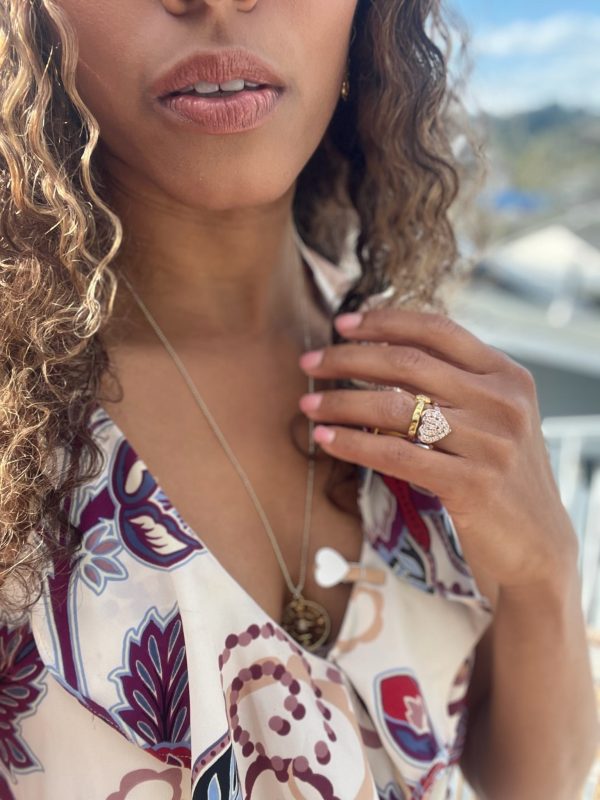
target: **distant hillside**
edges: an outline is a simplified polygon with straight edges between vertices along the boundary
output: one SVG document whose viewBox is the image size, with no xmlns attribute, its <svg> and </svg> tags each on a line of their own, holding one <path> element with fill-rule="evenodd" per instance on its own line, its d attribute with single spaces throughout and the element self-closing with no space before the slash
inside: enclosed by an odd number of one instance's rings
<svg viewBox="0 0 600 800">
<path fill-rule="evenodd" d="M 469 224 L 470 234 L 475 240 L 488 241 L 513 235 L 525 228 L 530 228 L 565 217 L 573 208 L 592 208 L 600 205 L 600 116 L 583 110 L 570 110 L 555 104 L 543 108 L 501 118 L 482 113 L 474 122 L 480 129 L 485 140 L 489 174 L 480 198 L 479 209 Z M 591 240 L 597 235 L 592 231 Z"/>
<path fill-rule="evenodd" d="M 484 116 L 483 123 L 488 133 L 489 152 L 494 170 L 500 172 L 515 188 L 528 191 L 543 192 L 558 210 L 572 204 L 600 199 L 600 115 L 595 115 L 583 110 L 568 110 L 556 104 L 540 109 L 505 117 Z"/>
</svg>

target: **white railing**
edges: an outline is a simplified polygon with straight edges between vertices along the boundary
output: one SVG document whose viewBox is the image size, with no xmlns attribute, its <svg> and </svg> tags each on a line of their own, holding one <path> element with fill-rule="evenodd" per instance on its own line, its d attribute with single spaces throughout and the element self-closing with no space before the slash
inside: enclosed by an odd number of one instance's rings
<svg viewBox="0 0 600 800">
<path fill-rule="evenodd" d="M 595 629 L 600 628 L 600 415 L 572 417 L 549 417 L 543 420 L 543 430 L 548 446 L 552 464 L 563 502 L 572 520 L 579 539 L 579 567 L 582 580 L 582 603 L 587 625 Z"/>
</svg>

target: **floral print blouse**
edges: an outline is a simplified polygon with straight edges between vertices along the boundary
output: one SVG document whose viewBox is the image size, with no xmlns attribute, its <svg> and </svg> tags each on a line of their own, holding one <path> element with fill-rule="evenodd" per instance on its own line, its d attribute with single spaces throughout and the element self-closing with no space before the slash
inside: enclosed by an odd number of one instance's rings
<svg viewBox="0 0 600 800">
<path fill-rule="evenodd" d="M 362 468 L 359 497 L 364 529 L 361 563 L 385 573 L 383 584 L 355 581 L 337 640 L 324 656 L 301 649 L 221 565 L 176 510 L 110 416 L 99 405 L 89 423 L 105 457 L 102 474 L 74 492 L 68 514 L 81 533 L 81 547 L 73 563 L 56 563 L 46 577 L 42 595 L 26 619 L 0 629 L 0 800 L 433 800 L 450 797 L 451 778 L 463 747 L 468 712 L 465 697 L 474 661 L 474 648 L 491 619 L 491 609 L 465 561 L 451 519 L 437 497 L 417 486 Z M 334 312 L 343 287 L 338 268 L 298 240 L 315 283 Z"/>
</svg>

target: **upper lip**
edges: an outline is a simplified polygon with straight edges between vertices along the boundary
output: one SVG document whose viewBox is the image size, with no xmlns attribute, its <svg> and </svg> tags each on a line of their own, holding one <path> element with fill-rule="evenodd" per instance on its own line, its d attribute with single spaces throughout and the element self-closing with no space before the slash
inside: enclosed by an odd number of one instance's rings
<svg viewBox="0 0 600 800">
<path fill-rule="evenodd" d="M 268 63 L 253 53 L 242 48 L 232 48 L 220 50 L 199 52 L 181 61 L 156 80 L 152 87 L 153 96 L 160 98 L 185 89 L 201 81 L 220 84 L 238 78 L 261 84 L 266 84 L 283 89 L 283 80 Z"/>
</svg>

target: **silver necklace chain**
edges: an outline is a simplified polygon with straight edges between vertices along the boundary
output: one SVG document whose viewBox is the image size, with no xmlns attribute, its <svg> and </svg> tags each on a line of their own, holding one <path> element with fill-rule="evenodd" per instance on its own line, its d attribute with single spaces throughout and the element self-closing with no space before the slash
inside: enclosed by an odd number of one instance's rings
<svg viewBox="0 0 600 800">
<path fill-rule="evenodd" d="M 314 425 L 313 421 L 308 419 L 308 469 L 303 533 L 302 538 L 300 567 L 298 584 L 294 584 L 292 580 L 280 547 L 266 514 L 247 475 L 213 416 L 184 364 L 153 316 L 126 276 L 121 276 L 143 313 L 180 372 L 194 398 L 243 483 L 254 505 L 268 536 L 289 591 L 294 598 L 300 598 L 305 584 L 310 533 L 313 493 L 314 489 L 315 453 L 315 444 L 312 437 Z M 299 294 L 301 295 L 305 350 L 311 350 L 312 346 L 309 328 L 306 302 L 299 277 Z M 314 392 L 314 377 L 308 376 L 308 392 Z"/>
</svg>

